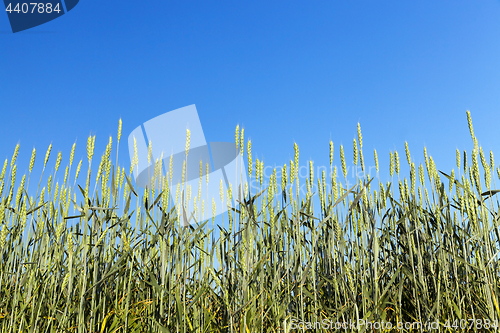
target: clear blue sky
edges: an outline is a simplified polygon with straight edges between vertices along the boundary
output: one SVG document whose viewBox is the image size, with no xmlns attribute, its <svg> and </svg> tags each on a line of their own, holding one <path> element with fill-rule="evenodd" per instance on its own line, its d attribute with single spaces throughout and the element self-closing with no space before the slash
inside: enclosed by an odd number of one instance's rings
<svg viewBox="0 0 500 333">
<path fill-rule="evenodd" d="M 493 149 L 500 160 L 500 1 L 354 1 L 340 0 L 318 1 L 172 1 L 130 2 L 82 0 L 71 12 L 51 22 L 25 32 L 12 35 L 6 13 L 0 13 L 0 159 L 10 158 L 16 143 L 21 142 L 20 172 L 25 172 L 33 145 L 39 151 L 37 167 L 41 168 L 43 154 L 52 141 L 54 152 L 62 151 L 66 162 L 72 143 L 78 139 L 77 158 L 85 158 L 86 137 L 91 133 L 96 135 L 96 155 L 100 156 L 110 134 L 115 135 L 119 118 L 123 118 L 122 164 L 129 164 L 126 137 L 138 125 L 162 113 L 195 103 L 208 141 L 233 141 L 235 124 L 244 125 L 246 137 L 252 138 L 254 155 L 269 164 L 283 164 L 293 157 L 293 142 L 299 143 L 302 162 L 310 158 L 321 164 L 328 164 L 328 143 L 331 138 L 335 144 L 335 159 L 338 164 L 339 143 L 343 143 L 350 161 L 357 122 L 361 123 L 366 164 L 373 160 L 373 148 L 377 148 L 383 173 L 387 174 L 390 150 L 398 149 L 404 167 L 404 141 L 408 141 L 416 163 L 422 162 L 424 144 L 442 171 L 455 167 L 455 148 L 472 150 L 465 113 L 471 109 L 477 137 L 485 150 Z"/>
</svg>

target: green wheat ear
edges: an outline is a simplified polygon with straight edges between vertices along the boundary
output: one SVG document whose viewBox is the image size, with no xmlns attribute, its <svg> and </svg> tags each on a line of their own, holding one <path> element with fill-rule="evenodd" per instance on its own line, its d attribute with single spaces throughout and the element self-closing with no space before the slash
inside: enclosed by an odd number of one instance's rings
<svg viewBox="0 0 500 333">
<path fill-rule="evenodd" d="M 342 171 L 345 179 L 347 177 L 347 173 L 345 159 L 343 146 L 341 143 L 340 148 L 340 155 L 341 159 Z"/>
<path fill-rule="evenodd" d="M 356 139 L 353 139 L 353 161 L 355 166 L 357 165 L 358 157 L 358 152 L 357 143 Z"/>
<path fill-rule="evenodd" d="M 30 160 L 29 167 L 29 173 L 30 175 L 34 166 L 36 154 L 36 152 L 35 148 L 33 148 L 32 153 Z M 0 179 L 2 178 L 1 176 Z"/>
<path fill-rule="evenodd" d="M 472 138 L 473 140 L 475 136 L 474 135 L 473 126 L 470 112 L 468 109 L 466 113 L 467 115 L 468 124 L 469 130 Z"/>
<path fill-rule="evenodd" d="M 405 151 L 408 164 L 411 165 L 411 160 L 410 153 L 408 145 L 408 144 L 405 140 Z"/>
<path fill-rule="evenodd" d="M 333 164 L 334 148 L 333 143 L 331 140 L 329 144 L 330 152 L 330 166 L 334 165 Z"/>
<path fill-rule="evenodd" d="M 379 168 L 378 157 L 376 149 L 374 149 L 374 158 L 376 169 L 378 175 L 379 172 Z"/>
<path fill-rule="evenodd" d="M 395 164 L 395 170 L 397 175 L 399 176 L 400 166 L 398 153 L 396 150 L 394 154 Z"/>
<path fill-rule="evenodd" d="M 389 166 L 390 170 L 390 174 L 391 178 L 393 177 L 394 169 L 394 161 L 393 154 L 394 153 L 390 152 L 390 162 Z"/>
<path fill-rule="evenodd" d="M 47 150 L 44 162 L 44 168 L 45 168 L 47 163 L 50 156 L 50 153 L 52 148 L 52 144 L 50 144 Z"/>
<path fill-rule="evenodd" d="M 252 158 L 251 141 L 252 140 L 248 140 L 247 145 L 247 152 L 248 166 L 248 170 L 249 178 L 251 179 L 253 163 Z"/>
<path fill-rule="evenodd" d="M 458 148 L 456 150 L 456 163 L 458 170 L 459 172 L 460 170 L 460 152 Z"/>
</svg>

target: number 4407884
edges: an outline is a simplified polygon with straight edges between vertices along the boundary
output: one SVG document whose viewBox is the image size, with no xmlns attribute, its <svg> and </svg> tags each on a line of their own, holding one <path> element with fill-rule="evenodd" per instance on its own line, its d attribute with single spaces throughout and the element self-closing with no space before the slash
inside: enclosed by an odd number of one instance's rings
<svg viewBox="0 0 500 333">
<path fill-rule="evenodd" d="M 10 13 L 14 12 L 19 13 L 41 13 L 39 14 L 45 13 L 49 14 L 53 12 L 59 13 L 61 10 L 58 2 L 54 8 L 52 3 L 17 3 L 13 9 L 10 2 L 5 10 Z"/>
</svg>

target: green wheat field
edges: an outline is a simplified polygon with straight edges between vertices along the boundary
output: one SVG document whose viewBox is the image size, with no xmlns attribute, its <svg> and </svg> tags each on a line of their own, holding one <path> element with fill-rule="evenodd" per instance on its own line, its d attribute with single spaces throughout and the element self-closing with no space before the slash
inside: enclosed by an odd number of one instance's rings
<svg viewBox="0 0 500 333">
<path fill-rule="evenodd" d="M 380 181 L 377 151 L 368 153 L 375 172 L 368 176 L 360 126 L 353 142 L 353 161 L 346 161 L 344 147 L 325 142 L 325 154 L 329 153 L 330 163 L 326 173 L 314 174 L 315 166 L 308 160 L 309 176 L 299 179 L 299 146 L 290 147 L 293 159 L 267 180 L 263 178 L 264 162 L 252 159 L 251 141 L 244 139 L 244 132 L 237 127 L 234 146 L 243 152 L 237 164 L 246 168 L 251 186 L 221 192 L 218 200 L 209 202 L 202 192 L 193 193 L 182 185 L 173 193 L 168 193 L 173 168 L 160 160 L 148 160 L 156 166 L 151 188 L 142 189 L 135 187 L 132 173 L 138 162 L 135 156 L 130 167 L 117 167 L 122 122 L 99 161 L 94 155 L 95 136 L 87 139 L 87 155 L 77 163 L 74 147 L 67 157 L 51 152 L 51 146 L 41 156 L 33 149 L 28 173 L 21 176 L 17 171 L 18 144 L 11 159 L 4 162 L 0 177 L 0 332 L 308 332 L 431 332 L 424 323 L 435 323 L 434 332 L 478 331 L 496 331 L 500 319 L 499 206 L 495 184 L 500 178 L 500 168 L 495 165 L 493 153 L 486 155 L 473 132 L 471 114 L 466 112 L 474 148 L 471 153 L 456 150 L 456 170 L 440 170 L 424 147 L 425 164 L 415 165 L 407 145 L 401 160 L 397 150 L 379 157 L 390 161 L 390 182 Z M 225 214 L 204 221 L 206 211 L 230 203 L 234 198 L 238 203 Z M 181 204 L 200 222 L 183 227 L 179 216 Z M 334 327 L 336 323 L 360 322 L 385 322 L 386 326 Z M 359 168 L 361 176 L 349 184 L 346 166 L 350 163 Z M 200 164 L 200 183 L 204 186 L 211 181 Z M 40 179 L 29 179 L 35 165 L 43 169 Z M 409 175 L 400 174 L 400 163 L 408 164 Z M 55 168 L 49 170 L 48 160 L 56 156 Z M 189 154 L 189 130 L 186 136 L 186 160 Z M 334 150 L 339 158 L 340 166 L 333 165 Z M 398 323 L 423 323 L 418 325 L 397 327 Z"/>
</svg>

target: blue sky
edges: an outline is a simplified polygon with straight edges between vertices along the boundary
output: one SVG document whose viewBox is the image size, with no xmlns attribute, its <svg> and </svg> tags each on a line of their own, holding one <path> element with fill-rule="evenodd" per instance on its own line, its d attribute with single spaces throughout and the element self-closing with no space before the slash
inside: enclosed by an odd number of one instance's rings
<svg viewBox="0 0 500 333">
<path fill-rule="evenodd" d="M 357 122 L 361 123 L 366 164 L 373 163 L 373 147 L 378 150 L 383 180 L 388 180 L 389 151 L 398 149 L 404 167 L 404 141 L 408 141 L 413 159 L 418 163 L 423 161 L 423 146 L 427 146 L 439 169 L 448 171 L 455 166 L 455 148 L 470 152 L 472 145 L 467 128 L 466 109 L 472 112 L 476 135 L 486 152 L 493 148 L 500 160 L 498 128 L 500 119 L 500 0 L 468 1 L 162 1 L 126 3 L 116 1 L 96 2 L 83 0 L 71 12 L 51 22 L 24 32 L 12 34 L 6 13 L 0 15 L 0 159 L 10 158 L 16 143 L 21 142 L 19 165 L 27 167 L 32 146 L 39 152 L 36 167 L 41 168 L 43 154 L 50 143 L 67 158 L 73 142 L 78 139 L 77 158 L 85 158 L 86 137 L 91 133 L 96 135 L 96 156 L 103 151 L 109 135 L 115 135 L 119 118 L 123 118 L 123 139 L 138 125 L 162 113 L 196 103 L 207 141 L 233 141 L 236 123 L 245 127 L 245 135 L 253 140 L 253 153 L 268 165 L 287 163 L 293 156 L 293 142 L 299 143 L 302 163 L 311 158 L 318 164 L 328 165 L 328 145 L 330 138 L 335 144 L 335 159 L 338 164 L 339 143 L 343 143 L 350 161 Z M 120 151 L 122 164 L 129 165 L 128 150 L 124 139 Z"/>
</svg>

